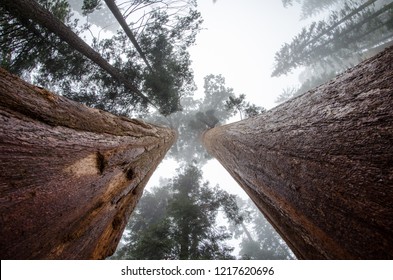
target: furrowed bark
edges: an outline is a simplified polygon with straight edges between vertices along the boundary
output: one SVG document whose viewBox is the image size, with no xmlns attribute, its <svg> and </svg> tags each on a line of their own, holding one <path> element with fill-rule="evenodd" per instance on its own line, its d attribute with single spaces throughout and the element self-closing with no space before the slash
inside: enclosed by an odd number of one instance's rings
<svg viewBox="0 0 393 280">
<path fill-rule="evenodd" d="M 283 104 L 262 115 L 235 123 L 211 129 L 204 134 L 204 144 L 210 154 L 214 155 L 244 189 L 292 249 L 298 258 L 307 259 L 393 259 L 393 46 L 323 85 Z"/>
<path fill-rule="evenodd" d="M 30 85 L 0 68 L 0 259 L 101 259 L 113 254 L 130 215 L 139 199 L 148 180 L 175 140 L 175 133 L 168 128 L 155 126 L 141 121 L 118 117 L 102 111 L 90 108 L 51 93 L 44 89 Z"/>
</svg>

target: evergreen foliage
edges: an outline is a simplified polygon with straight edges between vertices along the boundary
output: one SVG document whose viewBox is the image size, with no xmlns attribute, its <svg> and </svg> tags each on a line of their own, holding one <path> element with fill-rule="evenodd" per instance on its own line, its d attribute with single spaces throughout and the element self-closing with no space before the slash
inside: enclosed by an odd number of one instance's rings
<svg viewBox="0 0 393 280">
<path fill-rule="evenodd" d="M 286 75 L 298 67 L 304 69 L 300 76 L 301 86 L 297 88 L 284 89 L 275 102 L 280 103 L 290 98 L 301 94 L 320 85 L 353 66 L 393 44 L 393 2 L 386 0 L 354 0 L 340 1 L 328 0 L 324 1 L 304 0 L 290 1 L 282 0 L 284 7 L 292 6 L 296 2 L 302 4 L 302 18 L 311 17 L 323 11 L 328 11 L 329 15 L 326 20 L 315 21 L 305 28 L 289 43 L 285 43 L 275 55 L 275 63 L 272 76 Z"/>
<path fill-rule="evenodd" d="M 238 111 L 240 115 L 240 119 L 242 120 L 244 115 L 246 118 L 255 116 L 262 113 L 266 111 L 264 108 L 255 105 L 245 101 L 245 97 L 247 97 L 243 94 L 240 94 L 239 97 L 235 97 L 229 96 L 229 100 L 226 101 L 225 106 L 228 111 Z"/>
<path fill-rule="evenodd" d="M 202 182 L 202 174 L 195 165 L 189 165 L 179 170 L 178 174 L 163 187 L 145 193 L 133 214 L 126 229 L 125 243 L 112 258 L 119 259 L 233 259 L 232 248 L 225 243 L 231 238 L 230 232 L 224 227 L 219 227 L 216 222 L 219 211 L 225 209 L 228 218 L 236 223 L 241 219 L 237 205 L 235 201 L 235 197 L 216 187 L 211 187 L 208 182 Z"/>
<path fill-rule="evenodd" d="M 16 74 L 33 73 L 30 77 L 37 84 L 63 94 L 85 104 L 109 111 L 116 114 L 129 115 L 147 111 L 149 104 L 153 104 L 160 113 L 165 116 L 181 110 L 180 103 L 181 98 L 192 94 L 195 89 L 193 82 L 193 75 L 187 50 L 194 42 L 202 21 L 198 12 L 190 6 L 190 13 L 185 16 L 174 16 L 164 9 L 153 9 L 149 23 L 145 25 L 139 35 L 139 42 L 141 46 L 152 61 L 155 68 L 153 72 L 148 70 L 128 39 L 120 32 L 109 39 L 100 40 L 94 37 L 92 43 L 92 47 L 117 70 L 125 77 L 119 78 L 97 66 L 95 61 L 86 59 L 85 54 L 76 52 L 56 36 L 33 22 L 18 18 L 18 12 L 0 8 L 3 12 L 0 18 L 1 25 L 0 33 L 2 37 L 0 44 L 2 52 L 0 57 L 2 66 Z M 90 24 L 80 26 L 77 21 L 71 21 L 72 14 L 68 2 L 63 0 L 39 0 L 40 4 L 54 14 L 70 28 L 70 32 L 78 33 L 90 31 Z M 102 7 L 101 1 L 90 1 L 83 1 L 82 11 L 87 18 Z M 130 83 L 137 89 L 137 94 L 130 93 Z M 145 1 L 150 6 L 155 4 L 149 1 Z M 123 83 L 126 76 L 127 84 Z"/>
<path fill-rule="evenodd" d="M 331 11 L 328 19 L 314 22 L 304 29 L 288 44 L 284 44 L 275 56 L 275 65 L 272 76 L 278 76 L 286 74 L 290 72 L 294 69 L 301 66 L 320 65 L 326 68 L 338 68 L 342 69 L 358 63 L 367 51 L 376 47 L 386 40 L 391 41 L 393 33 L 392 25 L 393 5 L 390 1 L 382 1 L 372 0 L 361 4 L 362 1 L 348 1 L 338 10 Z"/>
</svg>

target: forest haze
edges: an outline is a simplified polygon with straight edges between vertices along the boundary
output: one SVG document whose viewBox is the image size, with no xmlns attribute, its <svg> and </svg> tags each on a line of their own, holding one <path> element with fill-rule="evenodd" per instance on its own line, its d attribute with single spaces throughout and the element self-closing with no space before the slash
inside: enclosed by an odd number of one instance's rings
<svg viewBox="0 0 393 280">
<path fill-rule="evenodd" d="M 264 116 L 272 106 L 268 100 L 275 100 L 276 105 L 301 96 L 385 49 L 393 44 L 393 0 L 387 0 L 281 0 L 258 1 L 136 0 L 2 0 L 0 7 L 0 67 L 40 89 L 54 93 L 78 103 L 116 116 L 112 129 L 99 131 L 117 139 L 107 145 L 98 141 L 103 152 L 92 153 L 92 144 L 81 144 L 90 152 L 79 162 L 83 165 L 93 158 L 97 163 L 99 175 L 108 174 L 108 166 L 124 185 L 143 174 L 137 187 L 138 193 L 119 219 L 130 218 L 116 225 L 116 229 L 125 228 L 122 237 L 111 235 L 112 244 L 119 244 L 111 259 L 297 259 L 284 240 L 277 224 L 272 226 L 261 212 L 262 207 L 248 198 L 238 185 L 241 180 L 234 181 L 206 149 L 202 141 L 206 131 L 231 123 Z M 250 13 L 250 18 L 259 19 L 259 13 L 266 12 L 289 14 L 297 17 L 296 22 L 282 18 L 268 26 L 264 23 L 254 21 L 243 28 L 241 14 L 229 13 L 238 7 Z M 128 155 L 123 148 L 124 142 L 121 137 L 147 137 L 145 141 L 136 144 Z M 248 85 L 240 86 L 236 83 L 247 77 L 257 84 L 258 92 L 247 92 Z M 221 50 L 223 54 L 231 53 L 217 68 L 211 60 L 210 52 L 218 57 Z M 128 118 L 137 119 L 132 125 L 132 136 L 114 127 L 121 124 L 127 127 Z M 211 36 L 228 43 L 224 46 L 208 41 Z M 136 157 L 143 167 L 137 170 L 134 163 L 126 160 Z M 148 180 L 165 153 L 165 157 L 148 185 Z M 282 28 L 293 26 L 288 34 L 282 34 Z M 267 36 L 277 28 L 277 38 Z M 115 249 L 106 249 L 105 253 L 93 255 L 101 257 Z M 237 59 L 250 68 L 236 65 Z M 102 203 L 94 200 L 93 204 L 100 209 Z M 265 30 L 259 30 L 259 24 L 266 25 Z M 239 18 L 239 28 L 232 28 Z M 269 63 L 260 64 L 267 56 Z M 109 146 L 117 141 L 120 147 Z M 214 73 L 211 69 L 224 71 Z M 290 108 L 282 114 L 291 113 Z M 108 176 L 103 186 L 110 181 Z M 260 49 L 253 49 L 253 43 Z M 307 125 L 306 121 L 297 125 Z"/>
</svg>

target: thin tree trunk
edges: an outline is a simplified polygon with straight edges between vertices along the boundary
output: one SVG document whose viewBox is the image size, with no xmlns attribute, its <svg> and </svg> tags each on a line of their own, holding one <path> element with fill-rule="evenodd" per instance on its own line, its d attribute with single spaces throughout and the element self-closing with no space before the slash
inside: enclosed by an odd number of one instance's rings
<svg viewBox="0 0 393 280">
<path fill-rule="evenodd" d="M 153 74 L 153 69 L 147 59 L 145 55 L 137 41 L 133 33 L 130 29 L 122 14 L 121 13 L 116 4 L 113 0 L 105 0 L 105 2 L 112 13 L 115 17 L 130 40 L 134 46 L 141 57 L 148 68 Z"/>
<path fill-rule="evenodd" d="M 147 97 L 140 92 L 138 88 L 133 85 L 119 70 L 111 65 L 97 52 L 93 49 L 68 27 L 51 13 L 33 0 L 2 0 L 2 5 L 13 15 L 14 15 L 23 21 L 28 21 L 32 20 L 39 24 L 58 36 L 62 40 L 68 43 L 73 48 L 85 56 L 105 71 L 115 79 L 120 82 L 129 90 L 137 95 L 143 100 L 149 104 L 155 106 Z"/>
<path fill-rule="evenodd" d="M 319 52 L 324 54 L 323 57 L 319 57 L 314 60 L 317 60 L 327 56 L 333 54 L 338 50 L 334 51 L 334 50 L 329 54 L 326 53 L 326 45 L 334 43 L 336 41 L 342 41 L 345 39 L 345 35 L 351 32 L 356 32 L 355 34 L 360 35 L 355 38 L 351 38 L 351 40 L 346 41 L 357 42 L 362 38 L 366 37 L 370 33 L 374 32 L 377 30 L 370 30 L 365 34 L 361 34 L 358 30 L 365 24 L 369 22 L 373 19 L 386 12 L 393 9 L 393 3 L 391 3 L 386 5 L 379 10 L 365 18 L 361 21 L 357 23 L 350 28 L 346 29 L 336 38 L 324 41 L 324 43 L 313 48 L 307 53 L 302 56 L 305 57 L 309 57 L 318 52 L 318 50 L 323 50 Z M 382 23 L 377 29 L 387 25 L 386 23 Z"/>
<path fill-rule="evenodd" d="M 376 0 L 370 0 L 355 9 L 338 21 L 330 26 L 325 30 L 324 30 L 320 33 L 310 40 L 302 44 L 299 48 L 300 49 L 304 48 L 319 40 L 321 37 L 331 32 L 336 28 L 343 23 L 348 20 L 351 20 L 356 14 L 378 1 Z"/>
<path fill-rule="evenodd" d="M 241 225 L 243 230 L 247 237 L 249 241 L 254 243 L 255 242 L 247 228 L 244 223 L 245 222 L 241 222 Z"/>
<path fill-rule="evenodd" d="M 332 81 L 287 102 L 259 116 L 224 126 L 211 129 L 204 134 L 204 144 L 208 151 L 217 158 L 248 194 L 271 223 L 292 249 L 298 258 L 309 259 L 393 259 L 393 46 L 385 51 L 349 70 Z"/>
<path fill-rule="evenodd" d="M 115 116 L 99 110 L 90 108 L 26 83 L 0 68 L 0 259 L 99 259 L 107 257 L 114 252 L 129 217 L 139 199 L 148 180 L 174 141 L 174 131 L 135 120 Z"/>
</svg>

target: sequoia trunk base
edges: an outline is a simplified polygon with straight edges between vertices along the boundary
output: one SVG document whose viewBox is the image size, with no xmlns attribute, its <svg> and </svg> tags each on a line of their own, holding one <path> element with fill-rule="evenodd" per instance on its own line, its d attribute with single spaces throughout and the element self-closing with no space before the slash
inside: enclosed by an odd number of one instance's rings
<svg viewBox="0 0 393 280">
<path fill-rule="evenodd" d="M 121 117 L 117 117 L 105 112 L 87 107 L 28 84 L 0 68 L 0 259 L 101 259 L 113 254 L 129 217 L 140 197 L 149 178 L 175 140 L 175 134 L 172 130 Z"/>
<path fill-rule="evenodd" d="M 263 213 L 292 249 L 298 258 L 307 259 L 393 259 L 393 47 L 389 49 L 347 71 L 332 81 L 285 103 L 262 115 L 239 122 L 211 129 L 204 134 L 204 145 L 211 154 L 215 156 L 244 189 Z"/>
</svg>

